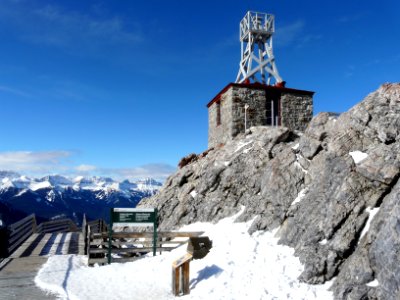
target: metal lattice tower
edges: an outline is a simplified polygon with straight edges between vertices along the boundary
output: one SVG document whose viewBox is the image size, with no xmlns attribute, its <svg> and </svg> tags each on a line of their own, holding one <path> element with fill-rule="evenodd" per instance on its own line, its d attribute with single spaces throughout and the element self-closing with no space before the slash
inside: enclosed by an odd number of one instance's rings
<svg viewBox="0 0 400 300">
<path fill-rule="evenodd" d="M 240 26 L 241 58 L 239 71 L 236 79 L 236 83 L 241 83 L 250 81 L 259 82 L 270 85 L 272 77 L 277 85 L 283 82 L 279 74 L 276 66 L 273 51 L 272 37 L 274 32 L 274 16 L 270 14 L 249 11 L 241 21 Z"/>
</svg>

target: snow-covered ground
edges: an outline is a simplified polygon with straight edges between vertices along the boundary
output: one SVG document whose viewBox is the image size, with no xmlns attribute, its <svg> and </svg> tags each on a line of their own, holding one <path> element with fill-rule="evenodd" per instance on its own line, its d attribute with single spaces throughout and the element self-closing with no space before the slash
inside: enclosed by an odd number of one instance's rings
<svg viewBox="0 0 400 300">
<path fill-rule="evenodd" d="M 213 247 L 209 254 L 202 260 L 193 260 L 190 264 L 190 294 L 181 299 L 252 299 L 332 299 L 333 295 L 328 290 L 330 283 L 322 285 L 309 285 L 299 282 L 297 278 L 303 270 L 303 266 L 293 254 L 294 250 L 286 246 L 278 245 L 273 232 L 257 232 L 251 235 L 247 233 L 250 223 L 234 223 L 235 216 L 223 220 L 216 224 L 204 223 L 198 223 L 186 226 L 182 230 L 204 231 L 213 241 Z M 153 257 L 152 255 L 138 261 L 122 264 L 114 264 L 98 267 L 87 267 L 85 256 L 52 256 L 38 273 L 35 279 L 36 284 L 43 289 L 55 293 L 62 299 L 157 299 L 175 299 L 171 292 L 172 262 L 186 253 L 186 246 L 182 246 L 174 251 Z"/>
</svg>

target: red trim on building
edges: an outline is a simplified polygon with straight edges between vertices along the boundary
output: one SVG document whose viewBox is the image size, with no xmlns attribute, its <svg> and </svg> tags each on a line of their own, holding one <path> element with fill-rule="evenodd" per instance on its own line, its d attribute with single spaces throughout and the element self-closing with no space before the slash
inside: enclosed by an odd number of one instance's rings
<svg viewBox="0 0 400 300">
<path fill-rule="evenodd" d="M 225 92 L 231 87 L 244 87 L 252 89 L 265 89 L 266 91 L 271 90 L 277 90 L 283 92 L 289 92 L 306 95 L 310 95 L 312 96 L 315 92 L 311 91 L 288 88 L 287 88 L 283 86 L 275 86 L 267 85 L 259 83 L 230 83 L 222 89 L 207 105 L 208 108 L 214 103 L 218 101 Z"/>
</svg>

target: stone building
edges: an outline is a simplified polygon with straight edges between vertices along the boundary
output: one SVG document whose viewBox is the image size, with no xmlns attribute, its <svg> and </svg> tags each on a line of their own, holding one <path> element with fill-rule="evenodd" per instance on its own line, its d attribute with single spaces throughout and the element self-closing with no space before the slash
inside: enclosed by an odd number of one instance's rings
<svg viewBox="0 0 400 300">
<path fill-rule="evenodd" d="M 304 131 L 313 114 L 313 96 L 314 92 L 287 88 L 283 85 L 269 85 L 258 83 L 230 83 L 215 96 L 208 104 L 208 147 L 210 148 L 225 143 L 233 138 L 240 133 L 253 126 L 284 126 L 294 130 Z"/>
</svg>

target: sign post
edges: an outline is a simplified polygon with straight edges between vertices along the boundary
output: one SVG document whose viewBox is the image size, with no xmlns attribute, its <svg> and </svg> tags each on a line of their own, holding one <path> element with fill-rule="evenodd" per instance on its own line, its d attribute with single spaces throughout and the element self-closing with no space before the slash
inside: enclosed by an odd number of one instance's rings
<svg viewBox="0 0 400 300">
<path fill-rule="evenodd" d="M 113 225 L 113 219 L 111 216 L 110 220 L 109 231 L 108 249 L 108 264 L 111 264 L 112 258 L 111 256 L 112 252 L 112 241 Z M 112 212 L 112 209 L 111 210 Z"/>
<path fill-rule="evenodd" d="M 143 227 L 153 226 L 153 256 L 157 255 L 156 254 L 157 244 L 157 208 L 111 208 L 109 244 L 109 263 L 111 263 L 112 230 L 114 225 L 115 226 Z"/>
</svg>

